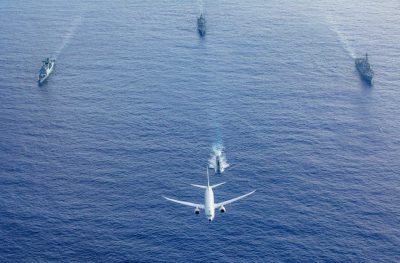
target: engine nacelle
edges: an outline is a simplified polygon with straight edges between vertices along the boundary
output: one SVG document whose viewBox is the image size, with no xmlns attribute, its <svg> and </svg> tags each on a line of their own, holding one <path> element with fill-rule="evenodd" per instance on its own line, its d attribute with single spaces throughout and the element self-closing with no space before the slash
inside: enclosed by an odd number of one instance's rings
<svg viewBox="0 0 400 263">
<path fill-rule="evenodd" d="M 196 215 L 200 214 L 200 210 L 197 206 L 194 211 L 194 212 Z"/>
<path fill-rule="evenodd" d="M 219 210 L 221 213 L 225 213 L 226 211 L 225 207 L 223 206 L 222 205 L 219 209 Z"/>
</svg>

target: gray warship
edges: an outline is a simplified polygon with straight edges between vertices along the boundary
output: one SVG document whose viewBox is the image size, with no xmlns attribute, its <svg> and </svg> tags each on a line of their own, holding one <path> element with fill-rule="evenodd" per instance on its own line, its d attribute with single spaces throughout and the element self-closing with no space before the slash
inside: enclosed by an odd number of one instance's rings
<svg viewBox="0 0 400 263">
<path fill-rule="evenodd" d="M 38 84 L 40 85 L 44 83 L 53 71 L 55 64 L 55 60 L 50 60 L 48 57 L 46 60 L 42 61 L 43 64 L 39 72 L 38 80 Z"/>
<path fill-rule="evenodd" d="M 200 36 L 203 37 L 205 36 L 206 32 L 206 22 L 205 18 L 203 14 L 201 14 L 199 18 L 197 20 L 197 28 Z"/>
<path fill-rule="evenodd" d="M 355 65 L 357 69 L 361 75 L 364 80 L 370 84 L 372 84 L 372 80 L 374 75 L 374 73 L 369 63 L 368 59 L 368 55 L 366 52 L 365 57 L 357 58 L 355 60 Z"/>
</svg>

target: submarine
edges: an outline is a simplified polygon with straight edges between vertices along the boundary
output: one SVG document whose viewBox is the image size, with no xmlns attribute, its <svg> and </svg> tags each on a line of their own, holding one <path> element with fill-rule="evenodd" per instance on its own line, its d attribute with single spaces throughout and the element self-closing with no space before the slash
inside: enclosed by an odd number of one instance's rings
<svg viewBox="0 0 400 263">
<path fill-rule="evenodd" d="M 215 171 L 216 169 L 216 174 L 220 174 L 224 171 L 221 170 L 221 160 L 220 155 L 217 155 L 216 158 L 216 165 L 215 169 L 216 167 Z"/>
</svg>

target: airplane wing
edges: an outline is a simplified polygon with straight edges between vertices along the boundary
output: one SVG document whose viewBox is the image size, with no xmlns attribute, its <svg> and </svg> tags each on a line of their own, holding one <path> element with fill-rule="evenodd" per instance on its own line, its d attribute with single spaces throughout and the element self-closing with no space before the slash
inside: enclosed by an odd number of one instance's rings
<svg viewBox="0 0 400 263">
<path fill-rule="evenodd" d="M 217 203 L 216 202 L 215 207 L 218 207 L 232 203 L 248 196 L 254 193 L 255 191 L 255 190 L 251 192 L 241 196 L 219 203 Z"/>
<path fill-rule="evenodd" d="M 173 199 L 163 196 L 164 199 L 180 204 L 192 207 L 195 207 L 200 209 L 204 209 L 204 205 L 202 204 L 197 204 L 189 202 L 183 201 L 181 201 Z"/>
</svg>

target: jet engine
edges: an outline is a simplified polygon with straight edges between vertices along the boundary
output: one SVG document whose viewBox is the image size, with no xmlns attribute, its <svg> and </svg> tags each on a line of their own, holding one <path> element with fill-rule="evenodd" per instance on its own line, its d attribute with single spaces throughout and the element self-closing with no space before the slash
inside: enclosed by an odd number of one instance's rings
<svg viewBox="0 0 400 263">
<path fill-rule="evenodd" d="M 200 214 L 200 210 L 197 206 L 194 211 L 194 212 L 196 215 Z"/>
<path fill-rule="evenodd" d="M 225 207 L 223 206 L 222 205 L 219 209 L 219 210 L 221 213 L 225 213 L 226 211 Z"/>
</svg>

